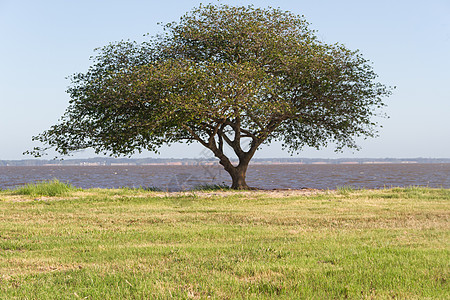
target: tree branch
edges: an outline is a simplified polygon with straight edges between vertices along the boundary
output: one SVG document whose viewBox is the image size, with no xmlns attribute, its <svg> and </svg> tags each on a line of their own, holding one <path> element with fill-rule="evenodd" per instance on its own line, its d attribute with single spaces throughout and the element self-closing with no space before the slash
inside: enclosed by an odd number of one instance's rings
<svg viewBox="0 0 450 300">
<path fill-rule="evenodd" d="M 204 140 L 200 138 L 200 136 L 195 133 L 190 127 L 184 124 L 183 123 L 183 128 L 187 130 L 193 137 L 194 139 L 198 141 L 205 147 L 210 149 L 209 145 L 210 144 L 204 141 Z"/>
<path fill-rule="evenodd" d="M 219 133 L 221 136 L 230 147 L 233 147 L 233 141 L 231 141 L 231 139 L 227 136 L 225 132 L 222 131 L 221 133 L 219 130 Z"/>
<path fill-rule="evenodd" d="M 252 137 L 250 138 L 255 139 L 258 137 L 255 134 L 245 129 L 241 128 L 241 132 L 242 132 L 246 135 L 240 135 L 243 137 Z"/>
</svg>

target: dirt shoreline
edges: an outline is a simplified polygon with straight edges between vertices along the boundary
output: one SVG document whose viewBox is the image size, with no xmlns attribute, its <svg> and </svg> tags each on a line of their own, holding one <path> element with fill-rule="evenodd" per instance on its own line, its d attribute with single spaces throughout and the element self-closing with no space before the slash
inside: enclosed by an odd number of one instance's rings
<svg viewBox="0 0 450 300">
<path fill-rule="evenodd" d="M 155 192 L 159 196 L 185 196 L 194 195 L 204 197 L 208 197 L 219 196 L 223 197 L 232 195 L 257 196 L 268 196 L 276 198 L 288 197 L 295 196 L 304 196 L 321 194 L 330 193 L 336 193 L 332 190 L 323 190 L 317 189 L 305 188 L 303 189 L 279 189 L 265 190 L 261 189 L 253 190 L 230 190 L 196 191 L 168 192 Z"/>
</svg>

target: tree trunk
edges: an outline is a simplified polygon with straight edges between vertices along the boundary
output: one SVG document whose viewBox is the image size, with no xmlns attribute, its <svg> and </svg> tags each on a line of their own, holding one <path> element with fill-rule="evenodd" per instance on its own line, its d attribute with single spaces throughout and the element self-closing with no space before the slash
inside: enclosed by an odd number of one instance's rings
<svg viewBox="0 0 450 300">
<path fill-rule="evenodd" d="M 240 164 L 238 167 L 234 167 L 234 172 L 230 173 L 230 175 L 232 179 L 232 183 L 231 187 L 232 189 L 241 190 L 245 190 L 254 189 L 250 187 L 249 187 L 246 182 L 245 180 L 246 172 L 248 164 L 247 165 L 240 167 Z"/>
<path fill-rule="evenodd" d="M 252 145 L 249 151 L 245 152 L 241 149 L 239 142 L 240 138 L 239 132 L 235 132 L 235 141 L 230 141 L 229 138 L 226 139 L 227 143 L 233 148 L 236 154 L 239 159 L 239 163 L 235 168 L 227 156 L 223 152 L 223 142 L 222 138 L 227 136 L 225 135 L 219 135 L 219 147 L 217 148 L 215 144 L 215 140 L 211 138 L 210 139 L 208 144 L 204 143 L 206 147 L 210 149 L 219 160 L 219 162 L 230 175 L 232 179 L 232 183 L 231 188 L 238 190 L 252 190 L 256 189 L 248 186 L 245 179 L 248 166 L 250 161 L 259 145 L 261 144 L 261 141 L 253 141 Z"/>
<path fill-rule="evenodd" d="M 244 158 L 246 159 L 240 159 L 239 165 L 235 167 L 231 163 L 228 159 L 221 159 L 220 162 L 224 167 L 224 168 L 230 175 L 232 179 L 232 183 L 231 187 L 232 189 L 241 190 L 251 190 L 255 189 L 248 186 L 245 179 L 248 166 L 250 159 L 248 158 Z"/>
</svg>

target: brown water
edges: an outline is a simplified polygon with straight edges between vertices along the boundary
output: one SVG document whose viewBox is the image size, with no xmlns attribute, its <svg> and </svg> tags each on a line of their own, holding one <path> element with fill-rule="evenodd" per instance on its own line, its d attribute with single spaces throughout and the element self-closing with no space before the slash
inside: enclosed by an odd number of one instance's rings
<svg viewBox="0 0 450 300">
<path fill-rule="evenodd" d="M 350 186 L 358 188 L 373 188 L 415 186 L 421 186 L 450 188 L 450 164 L 409 164 L 339 165 L 301 165 L 287 164 L 285 165 L 250 165 L 247 174 L 247 183 L 251 186 L 266 189 L 297 189 L 305 187 L 320 189 L 334 189 L 340 186 Z M 152 165 L 148 166 L 58 166 L 0 167 L 0 189 L 10 188 L 27 183 L 56 178 L 60 180 L 82 188 L 154 187 L 170 191 L 191 189 L 196 186 L 204 184 L 230 184 L 230 177 L 220 166 L 187 166 Z"/>
</svg>

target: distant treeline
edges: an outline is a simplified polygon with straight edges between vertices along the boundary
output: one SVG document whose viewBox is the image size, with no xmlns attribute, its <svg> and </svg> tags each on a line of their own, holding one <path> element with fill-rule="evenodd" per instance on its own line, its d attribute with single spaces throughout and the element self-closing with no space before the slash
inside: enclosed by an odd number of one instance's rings
<svg viewBox="0 0 450 300">
<path fill-rule="evenodd" d="M 157 164 L 194 165 L 217 162 L 216 158 L 206 157 L 177 159 L 169 158 L 110 158 L 96 157 L 98 158 L 80 159 L 50 160 L 35 159 L 19 160 L 0 160 L 0 166 L 33 166 L 56 165 L 142 165 Z M 290 164 L 294 163 L 313 164 L 363 164 L 396 163 L 450 163 L 450 158 L 363 158 L 347 158 L 333 159 L 311 158 L 254 158 L 252 161 L 253 164 Z"/>
</svg>

